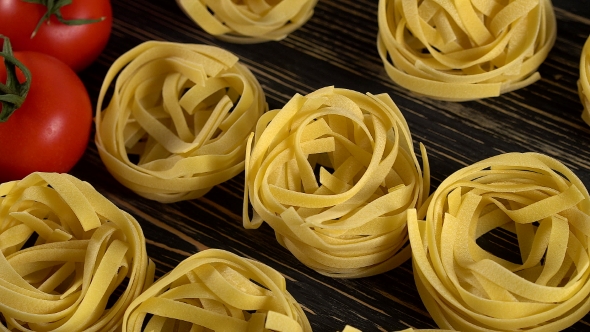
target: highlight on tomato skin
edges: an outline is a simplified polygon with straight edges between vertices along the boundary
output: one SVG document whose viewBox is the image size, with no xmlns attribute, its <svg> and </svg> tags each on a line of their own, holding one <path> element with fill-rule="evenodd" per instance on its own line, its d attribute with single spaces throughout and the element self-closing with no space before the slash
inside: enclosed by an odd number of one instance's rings
<svg viewBox="0 0 590 332">
<path fill-rule="evenodd" d="M 63 62 L 51 56 L 42 53 L 25 51 L 26 52 L 14 52 L 14 56 L 24 64 L 31 72 L 31 85 L 23 103 L 6 121 L 0 123 L 0 183 L 21 179 L 35 171 L 64 173 L 69 171 L 83 155 L 87 147 L 91 130 L 93 110 L 88 93 L 83 83 L 74 71 Z M 4 59 L 0 58 L 0 83 L 5 84 L 7 79 L 7 73 Z M 17 69 L 16 74 L 19 82 L 25 81 L 22 71 Z"/>
<path fill-rule="evenodd" d="M 70 25 L 60 22 L 55 14 L 50 16 L 48 20 L 39 24 L 49 9 L 43 4 L 48 0 L 36 0 L 40 3 L 26 2 L 22 0 L 0 0 L 0 34 L 9 37 L 14 51 L 34 51 L 49 54 L 61 60 L 77 72 L 82 71 L 97 59 L 104 49 L 109 39 L 112 28 L 112 9 L 110 0 L 74 0 L 58 9 L 64 20 L 89 20 L 90 23 Z M 32 36 L 38 24 L 39 26 L 33 38 Z"/>
</svg>

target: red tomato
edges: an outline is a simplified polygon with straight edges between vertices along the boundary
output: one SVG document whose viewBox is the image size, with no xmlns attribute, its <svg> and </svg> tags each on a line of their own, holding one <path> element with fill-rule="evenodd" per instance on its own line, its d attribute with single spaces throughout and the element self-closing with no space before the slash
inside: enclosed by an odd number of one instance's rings
<svg viewBox="0 0 590 332">
<path fill-rule="evenodd" d="M 78 25 L 67 25 L 60 22 L 53 14 L 47 22 L 42 23 L 35 36 L 31 38 L 32 33 L 40 20 L 47 11 L 47 6 L 26 2 L 22 0 L 0 0 L 0 34 L 9 37 L 14 51 L 34 51 L 49 54 L 64 62 L 77 72 L 87 67 L 98 57 L 108 42 L 112 26 L 112 12 L 110 0 L 75 0 L 69 5 L 62 6 L 60 10 L 63 18 L 67 20 L 76 19 L 97 19 L 104 17 L 104 21 Z"/>
<path fill-rule="evenodd" d="M 57 59 L 45 54 L 34 52 L 14 52 L 15 57 L 21 61 L 31 72 L 32 77 L 30 89 L 23 104 L 4 123 L 0 123 L 0 183 L 20 179 L 34 171 L 55 172 L 68 172 L 82 156 L 88 144 L 92 122 L 92 106 L 89 96 L 83 83 L 72 69 Z M 6 68 L 2 59 L 0 63 L 0 82 L 6 82 Z M 24 76 L 17 70 L 19 81 L 24 82 Z"/>
</svg>

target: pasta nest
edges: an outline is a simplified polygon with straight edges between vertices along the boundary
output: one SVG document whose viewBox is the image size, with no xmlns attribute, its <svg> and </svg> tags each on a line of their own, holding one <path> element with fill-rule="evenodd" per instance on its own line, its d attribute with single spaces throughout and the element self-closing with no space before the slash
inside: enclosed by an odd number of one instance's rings
<svg viewBox="0 0 590 332">
<path fill-rule="evenodd" d="M 301 307 L 287 291 L 285 278 L 277 271 L 268 266 L 256 261 L 243 258 L 223 250 L 207 249 L 189 257 L 155 283 L 131 304 L 125 315 L 122 331 L 203 331 L 258 331 L 311 332 L 311 327 Z"/>
<path fill-rule="evenodd" d="M 225 50 L 212 46 L 150 41 L 133 48 L 115 61 L 106 75 L 99 95 L 96 120 L 96 144 L 101 157 L 109 172 L 121 183 L 143 197 L 165 203 L 191 199 L 202 196 L 214 186 L 228 180 L 244 170 L 246 139 L 253 129 L 258 118 L 268 107 L 260 84 L 247 68 L 238 62 L 238 58 Z M 100 111 L 111 82 L 116 78 L 109 106 Z"/>
<path fill-rule="evenodd" d="M 590 125 L 590 38 L 589 36 L 583 48 L 580 61 L 580 77 L 578 83 L 578 89 L 581 101 L 583 105 L 584 109 L 582 117 L 586 123 Z"/>
<path fill-rule="evenodd" d="M 402 114 L 388 95 L 367 95 L 350 90 L 328 87 L 316 91 L 306 96 L 296 95 L 281 109 L 268 112 L 260 118 L 247 150 L 246 163 L 244 210 L 244 228 L 258 228 L 264 220 L 274 229 L 279 243 L 288 249 L 304 264 L 325 275 L 349 278 L 373 275 L 392 269 L 410 258 L 410 249 L 407 245 L 406 210 L 420 205 L 428 194 L 428 176 L 424 177 L 414 151 L 408 126 Z M 253 218 L 249 217 L 249 202 L 252 206 Z M 421 146 L 424 159 L 426 150 Z"/>
<path fill-rule="evenodd" d="M 311 18 L 318 0 L 177 0 L 178 4 L 184 13 L 208 33 L 224 41 L 236 43 L 257 43 L 271 41 L 277 41 L 285 38 L 292 32 L 299 28 Z"/>
<path fill-rule="evenodd" d="M 0 184 L 0 331 L 112 331 L 120 328 L 124 313 L 130 303 L 152 282 L 155 268 L 148 260 L 143 233 L 137 221 L 129 214 L 119 209 L 87 183 L 67 174 L 47 173 L 33 173 L 19 181 Z"/>
<path fill-rule="evenodd" d="M 590 264 L 588 244 L 590 233 L 590 196 L 580 179 L 559 161 L 545 155 L 534 153 L 507 153 L 490 158 L 461 169 L 444 180 L 432 196 L 424 221 L 417 221 L 415 211 L 409 213 L 408 225 L 412 250 L 415 282 L 424 304 L 439 327 L 464 331 L 560 331 L 575 323 L 590 311 Z M 518 240 L 518 248 L 512 252 L 500 251 L 511 246 L 485 246 L 486 235 L 489 243 L 510 243 L 510 238 Z"/>
<path fill-rule="evenodd" d="M 378 49 L 387 73 L 395 83 L 413 92 L 436 99 L 455 101 L 471 100 L 495 96 L 524 87 L 540 79 L 537 69 L 546 58 L 556 39 L 556 23 L 551 0 L 503 0 L 499 1 L 469 0 L 444 1 L 432 0 L 380 0 L 378 10 L 379 33 L 378 38 Z"/>
</svg>

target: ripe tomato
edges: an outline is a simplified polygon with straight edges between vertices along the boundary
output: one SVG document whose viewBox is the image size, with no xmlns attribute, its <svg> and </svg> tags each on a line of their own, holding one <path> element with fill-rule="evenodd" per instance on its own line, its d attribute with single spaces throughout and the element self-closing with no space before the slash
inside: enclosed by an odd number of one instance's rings
<svg viewBox="0 0 590 332">
<path fill-rule="evenodd" d="M 31 72 L 32 77 L 30 89 L 23 104 L 4 123 L 0 123 L 0 183 L 20 179 L 34 171 L 57 172 L 68 172 L 82 156 L 88 144 L 92 122 L 92 106 L 85 86 L 73 70 L 58 59 L 45 54 L 25 51 L 26 52 L 14 52 L 15 57 L 21 61 Z M 0 58 L 0 82 L 6 82 L 7 74 L 3 59 Z M 25 81 L 21 71 L 16 71 L 20 82 Z"/>
<path fill-rule="evenodd" d="M 32 33 L 47 10 L 47 6 L 20 0 L 0 0 L 0 34 L 9 37 L 14 51 L 34 51 L 49 54 L 64 62 L 77 72 L 87 67 L 98 57 L 108 42 L 112 26 L 112 11 L 110 0 L 73 0 L 71 4 L 61 7 L 60 11 L 64 20 L 83 19 L 98 19 L 104 17 L 103 21 L 78 25 L 67 25 L 58 21 L 56 15 L 52 15 L 48 21 L 41 24 L 35 36 L 31 38 Z"/>
</svg>

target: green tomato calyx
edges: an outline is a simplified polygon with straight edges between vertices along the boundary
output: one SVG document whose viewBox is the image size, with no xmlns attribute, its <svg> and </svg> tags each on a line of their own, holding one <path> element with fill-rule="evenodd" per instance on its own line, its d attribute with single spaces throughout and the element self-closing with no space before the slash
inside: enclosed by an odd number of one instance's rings
<svg viewBox="0 0 590 332">
<path fill-rule="evenodd" d="M 74 19 L 68 20 L 64 19 L 61 13 L 61 7 L 71 4 L 73 0 L 23 0 L 21 1 L 42 5 L 48 9 L 39 21 L 32 34 L 31 35 L 32 39 L 37 33 L 42 23 L 47 22 L 49 25 L 49 20 L 52 15 L 55 15 L 58 21 L 64 24 L 69 25 L 78 25 L 89 24 L 98 22 L 103 21 L 106 17 L 102 17 L 95 19 Z"/>
<path fill-rule="evenodd" d="M 13 113 L 16 110 L 22 105 L 30 89 L 32 75 L 29 69 L 13 55 L 11 44 L 8 38 L 0 36 L 4 39 L 3 47 L 0 56 L 4 58 L 4 62 L 6 69 L 7 80 L 5 84 L 0 82 L 0 103 L 2 107 L 0 110 L 0 122 L 6 122 Z M 25 81 L 22 83 L 18 80 L 16 72 L 17 67 L 21 70 L 25 77 Z"/>
</svg>

